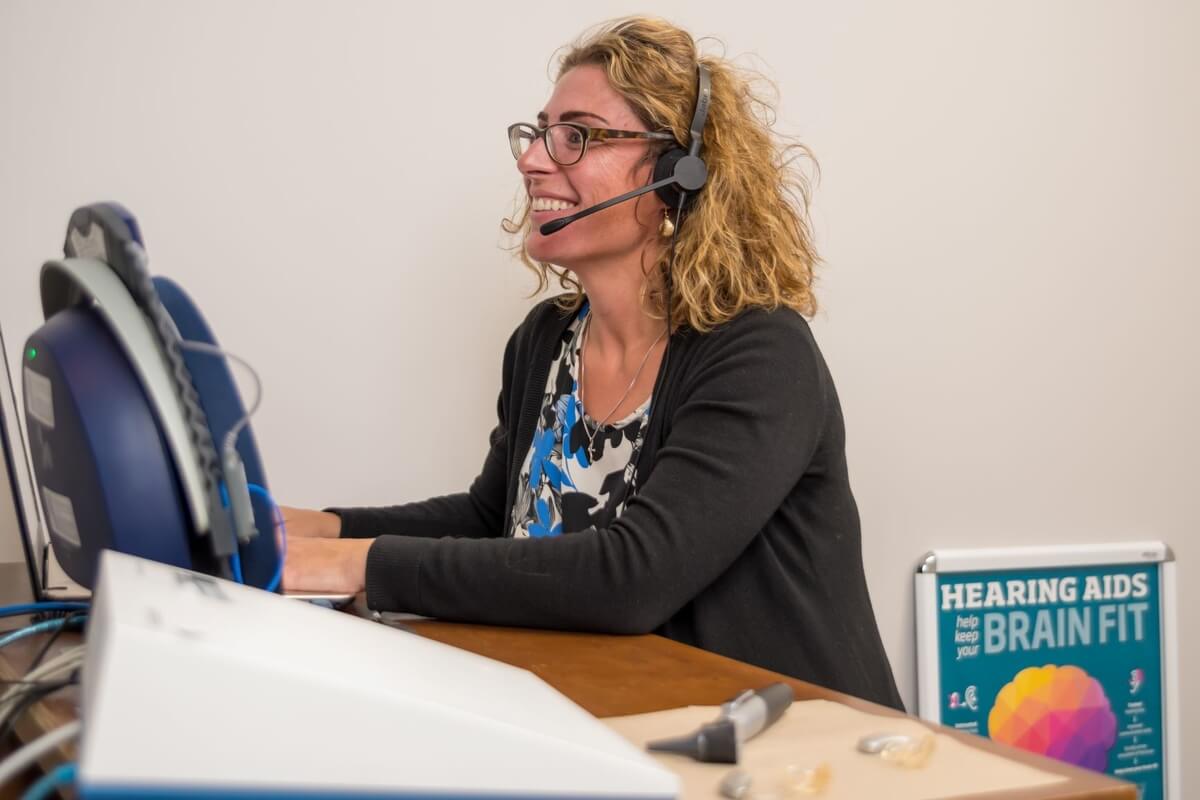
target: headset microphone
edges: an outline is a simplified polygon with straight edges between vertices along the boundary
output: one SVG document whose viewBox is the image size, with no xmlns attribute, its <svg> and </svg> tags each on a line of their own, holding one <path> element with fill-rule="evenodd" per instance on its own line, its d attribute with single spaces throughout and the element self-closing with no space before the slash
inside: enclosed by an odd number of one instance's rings
<svg viewBox="0 0 1200 800">
<path fill-rule="evenodd" d="M 542 235 L 549 235 L 558 231 L 576 221 L 599 211 L 642 195 L 671 185 L 678 182 L 677 176 L 672 176 L 609 199 L 568 216 L 555 219 L 540 226 L 539 231 Z M 701 174 L 699 185 L 702 185 L 706 175 Z M 702 169 L 704 162 L 699 162 Z"/>
</svg>

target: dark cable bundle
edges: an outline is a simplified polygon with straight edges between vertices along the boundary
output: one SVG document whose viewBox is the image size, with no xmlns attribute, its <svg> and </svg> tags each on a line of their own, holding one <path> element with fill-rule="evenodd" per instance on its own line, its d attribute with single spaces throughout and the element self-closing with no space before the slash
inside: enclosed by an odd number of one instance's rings
<svg viewBox="0 0 1200 800">
<path fill-rule="evenodd" d="M 15 732 L 16 726 L 23 715 L 36 703 L 65 688 L 79 684 L 79 672 L 77 668 L 66 679 L 41 681 L 16 681 L 3 683 L 26 684 L 26 688 L 17 693 L 11 701 L 12 705 L 6 713 L 3 721 L 0 725 L 0 746 L 4 745 Z"/>
</svg>

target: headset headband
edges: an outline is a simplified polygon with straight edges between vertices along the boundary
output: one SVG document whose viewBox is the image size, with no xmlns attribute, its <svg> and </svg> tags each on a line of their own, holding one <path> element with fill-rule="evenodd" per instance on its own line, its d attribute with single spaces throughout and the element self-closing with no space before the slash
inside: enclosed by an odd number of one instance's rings
<svg viewBox="0 0 1200 800">
<path fill-rule="evenodd" d="M 698 81 L 696 105 L 690 129 L 690 143 L 688 155 L 698 156 L 702 145 L 702 134 L 706 120 L 711 97 L 711 88 L 710 73 L 707 67 L 702 63 L 697 63 Z"/>
</svg>

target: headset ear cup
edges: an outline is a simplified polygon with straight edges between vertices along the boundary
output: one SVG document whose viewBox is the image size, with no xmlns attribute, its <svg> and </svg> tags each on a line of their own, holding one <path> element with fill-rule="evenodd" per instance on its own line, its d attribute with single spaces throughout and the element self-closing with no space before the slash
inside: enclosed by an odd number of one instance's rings
<svg viewBox="0 0 1200 800">
<path fill-rule="evenodd" d="M 674 178 L 674 182 L 655 191 L 668 207 L 673 209 L 678 207 L 681 193 L 687 191 L 684 206 L 685 210 L 690 207 L 699 191 L 707 180 L 707 167 L 702 159 L 680 148 L 673 148 L 662 155 L 655 164 L 654 181 L 658 181 L 670 178 Z"/>
<path fill-rule="evenodd" d="M 656 162 L 652 181 L 657 182 L 674 176 L 676 164 L 687 155 L 687 151 L 681 148 L 675 147 L 663 153 Z M 673 183 L 655 190 L 658 196 L 668 208 L 674 209 L 678 206 L 681 190 L 678 183 Z M 693 196 L 689 195 L 684 206 L 690 205 Z"/>
</svg>

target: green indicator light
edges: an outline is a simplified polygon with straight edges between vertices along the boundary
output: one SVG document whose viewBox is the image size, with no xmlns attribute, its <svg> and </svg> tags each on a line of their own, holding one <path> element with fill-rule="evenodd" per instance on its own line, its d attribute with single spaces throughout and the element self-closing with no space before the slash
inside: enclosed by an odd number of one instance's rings
<svg viewBox="0 0 1200 800">
<path fill-rule="evenodd" d="M 37 357 L 38 351 L 34 348 L 30 347 L 27 352 L 27 357 L 30 361 Z"/>
</svg>

